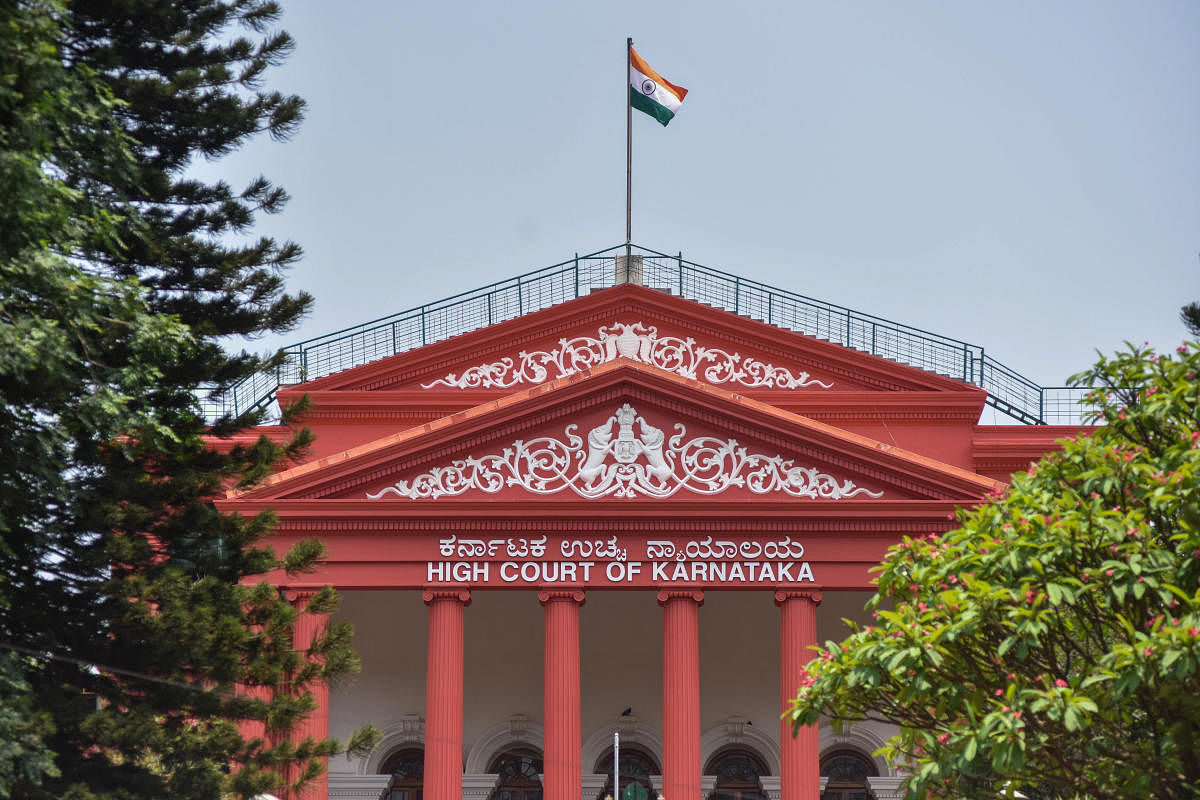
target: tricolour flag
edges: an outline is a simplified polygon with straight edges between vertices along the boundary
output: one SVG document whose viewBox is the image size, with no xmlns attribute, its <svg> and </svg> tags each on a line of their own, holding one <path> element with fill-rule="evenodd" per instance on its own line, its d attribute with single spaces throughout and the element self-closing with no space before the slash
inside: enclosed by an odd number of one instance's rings
<svg viewBox="0 0 1200 800">
<path fill-rule="evenodd" d="M 673 84 L 663 78 L 646 63 L 631 47 L 629 72 L 630 86 L 630 101 L 633 107 L 655 117 L 664 127 L 670 122 L 679 108 L 687 93 L 687 89 Z"/>
</svg>

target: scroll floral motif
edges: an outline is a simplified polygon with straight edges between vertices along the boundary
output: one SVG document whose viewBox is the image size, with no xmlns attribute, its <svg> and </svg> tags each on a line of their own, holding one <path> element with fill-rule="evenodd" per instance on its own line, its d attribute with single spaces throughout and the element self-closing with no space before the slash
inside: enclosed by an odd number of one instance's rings
<svg viewBox="0 0 1200 800">
<path fill-rule="evenodd" d="M 750 388 L 796 389 L 812 387 L 831 389 L 833 384 L 823 382 L 802 371 L 795 375 L 790 370 L 719 348 L 698 346 L 694 339 L 659 335 L 657 327 L 639 322 L 630 324 L 617 322 L 610 326 L 599 327 L 597 338 L 585 336 L 559 340 L 557 348 L 547 351 L 520 352 L 515 360 L 510 357 L 471 367 L 461 374 L 451 373 L 440 379 L 421 385 L 426 389 L 441 386 L 456 388 L 508 388 L 521 384 L 534 384 L 570 375 L 593 366 L 623 357 L 655 366 L 691 379 L 701 379 L 711 384 L 734 383 Z"/>
<path fill-rule="evenodd" d="M 670 438 L 639 415 L 627 402 L 603 423 L 581 438 L 574 423 L 564 428 L 564 441 L 550 436 L 515 441 L 500 453 L 462 459 L 366 495 L 371 500 L 390 495 L 417 500 L 454 496 L 473 490 L 494 494 L 507 487 L 519 487 L 533 493 L 546 495 L 570 491 L 589 500 L 606 496 L 668 498 L 682 489 L 702 495 L 715 495 L 734 487 L 745 488 L 755 494 L 783 493 L 798 498 L 837 500 L 863 495 L 877 498 L 884 495 L 780 456 L 751 453 L 734 439 L 699 436 L 686 440 L 686 427 L 677 422 Z M 506 540 L 459 540 L 458 549 L 486 552 Z"/>
</svg>

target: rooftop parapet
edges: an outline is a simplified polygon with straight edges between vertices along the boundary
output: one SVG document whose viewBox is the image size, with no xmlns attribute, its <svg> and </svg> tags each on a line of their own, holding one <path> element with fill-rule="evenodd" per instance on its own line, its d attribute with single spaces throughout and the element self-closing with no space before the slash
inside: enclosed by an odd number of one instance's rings
<svg viewBox="0 0 1200 800">
<path fill-rule="evenodd" d="M 1020 424 L 1080 424 L 1084 408 L 1079 404 L 1088 390 L 1082 387 L 1043 387 L 991 357 L 979 346 L 746 279 L 648 248 L 623 244 L 574 258 L 502 281 L 285 347 L 285 362 L 275 370 L 254 375 L 217 397 L 200 387 L 201 403 L 207 420 L 263 407 L 277 415 L 276 394 L 277 388 L 319 378 L 559 304 L 626 280 L 780 327 L 978 386 L 987 392 L 987 403 Z"/>
</svg>

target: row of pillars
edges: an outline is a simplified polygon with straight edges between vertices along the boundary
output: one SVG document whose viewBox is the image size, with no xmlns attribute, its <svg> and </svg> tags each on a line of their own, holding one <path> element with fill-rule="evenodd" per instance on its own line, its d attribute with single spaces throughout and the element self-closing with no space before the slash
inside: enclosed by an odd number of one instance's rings
<svg viewBox="0 0 1200 800">
<path fill-rule="evenodd" d="M 697 590 L 663 590 L 656 596 L 664 614 L 663 649 L 663 715 L 662 794 L 669 800 L 701 800 L 699 613 L 704 594 Z M 471 594 L 464 590 L 428 590 L 422 596 L 430 611 L 426 693 L 424 800 L 462 800 L 464 612 Z M 586 598 L 581 590 L 540 591 L 538 597 L 545 610 L 544 686 L 544 762 L 543 795 L 546 800 L 579 800 L 582 781 L 579 610 Z M 816 608 L 822 599 L 819 590 L 777 591 L 774 602 L 780 608 L 781 652 L 780 709 L 794 696 L 816 640 Z M 816 727 L 802 728 L 794 738 L 788 721 L 781 721 L 781 800 L 819 800 L 819 747 Z"/>
</svg>

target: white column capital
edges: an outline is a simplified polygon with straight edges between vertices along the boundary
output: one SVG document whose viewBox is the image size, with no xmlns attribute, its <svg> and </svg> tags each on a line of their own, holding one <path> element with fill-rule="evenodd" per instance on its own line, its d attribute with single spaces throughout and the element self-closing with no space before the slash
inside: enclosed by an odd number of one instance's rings
<svg viewBox="0 0 1200 800">
<path fill-rule="evenodd" d="M 604 788 L 610 776 L 604 774 L 588 773 L 583 773 L 581 780 L 581 800 L 598 800 L 601 792 Z"/>
<path fill-rule="evenodd" d="M 478 774 L 464 773 L 462 777 L 462 800 L 486 800 L 494 790 L 499 780 L 499 774 L 477 773 Z"/>
<path fill-rule="evenodd" d="M 330 772 L 328 776 L 328 794 L 329 800 L 378 800 L 391 778 L 389 774 L 376 774 L 364 775 Z"/>
<path fill-rule="evenodd" d="M 902 784 L 905 778 L 893 776 L 884 776 L 880 777 L 868 777 L 867 781 L 873 795 L 879 800 L 901 800 L 905 793 Z"/>
</svg>

